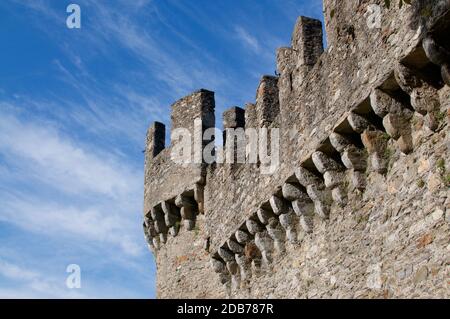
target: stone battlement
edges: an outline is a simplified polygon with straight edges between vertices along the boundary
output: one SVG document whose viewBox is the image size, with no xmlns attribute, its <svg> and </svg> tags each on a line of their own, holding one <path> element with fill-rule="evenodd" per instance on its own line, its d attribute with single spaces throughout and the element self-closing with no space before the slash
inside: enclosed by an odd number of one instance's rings
<svg viewBox="0 0 450 319">
<path fill-rule="evenodd" d="M 262 163 L 207 163 L 200 158 L 193 163 L 177 164 L 172 161 L 171 153 L 178 138 L 172 132 L 181 127 L 192 134 L 194 143 L 192 151 L 195 159 L 195 145 L 202 150 L 215 139 L 202 140 L 202 133 L 215 126 L 214 92 L 200 90 L 172 104 L 171 146 L 165 147 L 165 125 L 156 122 L 148 129 L 145 166 L 144 231 L 150 249 L 155 253 L 158 269 L 158 297 L 214 298 L 319 297 L 449 297 L 446 264 L 448 250 L 450 203 L 448 196 L 450 177 L 448 123 L 450 119 L 449 55 L 450 1 L 412 1 L 411 5 L 384 7 L 384 1 L 348 1 L 324 0 L 324 9 L 328 48 L 324 51 L 321 21 L 300 16 L 295 26 L 290 47 L 278 48 L 276 55 L 279 77 L 263 76 L 257 90 L 255 103 L 228 109 L 223 115 L 223 130 L 240 128 L 247 132 L 252 128 L 279 129 L 280 165 L 273 174 L 262 174 Z M 374 28 L 372 15 L 379 8 L 380 26 Z M 228 145 L 233 138 L 224 133 L 224 143 Z M 247 158 L 252 153 L 247 144 Z"/>
</svg>

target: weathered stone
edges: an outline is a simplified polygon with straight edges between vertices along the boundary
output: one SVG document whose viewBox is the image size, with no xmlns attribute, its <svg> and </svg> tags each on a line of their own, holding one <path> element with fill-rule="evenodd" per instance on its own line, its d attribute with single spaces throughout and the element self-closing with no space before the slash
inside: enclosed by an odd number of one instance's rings
<svg viewBox="0 0 450 319">
<path fill-rule="evenodd" d="M 166 233 L 167 231 L 167 227 L 164 221 L 165 220 L 155 220 L 154 227 L 157 234 Z"/>
<path fill-rule="evenodd" d="M 211 265 L 213 269 L 216 273 L 225 273 L 226 271 L 226 267 L 225 263 L 214 258 L 211 258 Z"/>
<path fill-rule="evenodd" d="M 236 262 L 238 265 L 240 269 L 241 280 L 245 281 L 246 280 L 251 278 L 251 270 L 250 268 L 251 264 L 244 254 L 236 254 L 235 256 Z"/>
<path fill-rule="evenodd" d="M 357 171 L 365 171 L 367 167 L 367 155 L 365 151 L 358 148 L 354 146 L 351 146 L 346 149 L 342 154 L 341 159 L 343 163 L 347 169 L 353 169 Z"/>
<path fill-rule="evenodd" d="M 204 202 L 204 186 L 200 184 L 195 184 L 194 191 L 194 197 L 195 201 L 200 202 Z"/>
<path fill-rule="evenodd" d="M 296 185 L 289 183 L 284 183 L 282 187 L 282 193 L 284 198 L 290 201 L 294 201 L 299 199 L 303 199 L 308 196 L 307 195 L 301 188 Z"/>
<path fill-rule="evenodd" d="M 366 272 L 367 272 L 367 276 L 366 285 L 368 288 L 376 290 L 380 290 L 382 287 L 383 280 L 382 279 L 382 263 L 378 263 L 376 264 L 372 264 L 368 266 Z"/>
<path fill-rule="evenodd" d="M 286 231 L 286 236 L 288 240 L 292 243 L 296 243 L 297 242 L 297 238 L 296 225 L 298 221 L 295 214 L 292 212 L 289 213 L 280 215 L 279 220 L 281 225 Z"/>
<path fill-rule="evenodd" d="M 450 86 L 450 63 L 449 63 L 441 66 L 441 75 L 443 79 L 445 84 L 448 86 Z"/>
<path fill-rule="evenodd" d="M 195 229 L 195 220 L 191 220 L 187 219 L 182 221 L 184 222 L 183 223 L 184 227 L 187 231 L 191 231 Z"/>
<path fill-rule="evenodd" d="M 331 203 L 331 196 L 330 191 L 321 186 L 311 185 L 310 184 L 307 188 L 307 192 L 310 198 L 314 201 L 320 201 L 326 203 Z"/>
<path fill-rule="evenodd" d="M 387 142 L 389 137 L 387 137 L 385 133 L 380 131 L 364 131 L 362 135 L 361 134 L 362 141 L 369 154 L 378 153 L 382 154 L 384 153 L 387 146 Z"/>
<path fill-rule="evenodd" d="M 279 215 L 288 211 L 288 205 L 286 201 L 279 197 L 275 195 L 273 195 L 270 199 L 270 204 L 274 213 L 277 215 Z"/>
<path fill-rule="evenodd" d="M 360 134 L 364 132 L 367 129 L 372 127 L 372 126 L 369 121 L 360 115 L 357 114 L 353 112 L 351 112 L 347 118 L 348 121 L 350 125 L 355 132 Z"/>
<path fill-rule="evenodd" d="M 162 244 L 166 244 L 167 242 L 167 233 L 160 233 L 159 235 L 160 241 Z"/>
<path fill-rule="evenodd" d="M 146 229 L 147 229 L 147 233 L 148 233 L 150 237 L 156 237 L 157 234 L 155 229 L 155 225 L 153 221 L 150 221 L 148 225 Z"/>
<path fill-rule="evenodd" d="M 199 213 L 202 214 L 204 213 L 204 186 L 200 184 L 196 184 L 194 188 L 194 198 L 197 203 Z"/>
<path fill-rule="evenodd" d="M 402 110 L 404 107 L 401 103 L 379 89 L 376 89 L 371 92 L 370 99 L 371 106 L 375 113 L 379 116 L 383 118 L 390 113 L 395 114 L 401 114 Z"/>
<path fill-rule="evenodd" d="M 146 151 L 145 149 L 146 158 L 151 159 L 155 158 L 159 154 L 164 150 L 165 146 L 165 125 L 159 122 L 154 122 L 148 129 L 147 134 Z"/>
<path fill-rule="evenodd" d="M 388 164 L 388 158 L 387 158 L 383 155 L 378 153 L 374 153 L 373 155 L 372 153 L 370 157 L 371 161 L 371 169 L 376 172 L 380 174 L 384 174 L 387 172 Z"/>
<path fill-rule="evenodd" d="M 365 189 L 366 187 L 366 176 L 364 172 L 362 172 L 353 170 L 351 171 L 350 172 L 350 177 L 351 183 L 354 188 L 359 190 L 361 191 Z"/>
<path fill-rule="evenodd" d="M 312 154 L 312 159 L 315 165 L 319 172 L 323 174 L 328 171 L 342 171 L 343 169 L 341 165 L 324 153 L 319 151 L 317 151 Z"/>
<path fill-rule="evenodd" d="M 249 264 L 250 263 L 246 256 L 243 254 L 235 254 L 235 259 L 237 263 L 240 267 L 247 267 Z"/>
<path fill-rule="evenodd" d="M 284 241 L 285 239 L 285 234 L 283 229 L 279 222 L 276 218 L 272 218 L 269 222 L 269 223 L 266 227 L 268 233 L 271 238 L 276 241 Z"/>
<path fill-rule="evenodd" d="M 321 201 L 314 201 L 315 211 L 317 215 L 324 219 L 328 219 L 330 212 L 330 208 L 329 204 L 325 203 Z"/>
<path fill-rule="evenodd" d="M 144 218 L 144 222 L 145 226 L 149 227 L 147 226 L 154 223 L 153 222 L 153 221 L 151 217 L 151 213 L 149 211 L 148 215 L 145 215 Z"/>
<path fill-rule="evenodd" d="M 148 227 L 146 223 L 144 221 L 143 225 L 143 229 L 144 235 L 146 235 L 147 237 L 148 233 Z"/>
<path fill-rule="evenodd" d="M 311 216 L 306 216 L 302 215 L 301 217 L 300 215 L 300 225 L 305 232 L 308 233 L 312 233 L 313 231 L 313 217 Z"/>
<path fill-rule="evenodd" d="M 263 230 L 263 226 L 257 222 L 251 219 L 249 219 L 246 221 L 246 225 L 248 230 L 251 235 L 255 235 L 257 233 L 262 231 Z"/>
<path fill-rule="evenodd" d="M 251 240 L 251 236 L 248 233 L 241 230 L 239 230 L 235 232 L 235 236 L 238 243 L 242 244 L 246 244 L 247 243 Z"/>
<path fill-rule="evenodd" d="M 195 214 L 192 208 L 188 206 L 183 206 L 182 208 L 181 206 L 180 212 L 181 218 L 184 220 L 194 220 L 195 218 Z"/>
<path fill-rule="evenodd" d="M 260 251 L 254 242 L 255 241 L 252 241 L 247 243 L 244 249 L 244 253 L 246 257 L 250 260 L 257 260 L 261 258 L 261 253 Z"/>
<path fill-rule="evenodd" d="M 168 233 L 169 231 L 169 233 L 172 237 L 176 237 L 178 235 L 179 231 L 179 226 L 177 225 L 172 226 L 170 227 Z"/>
<path fill-rule="evenodd" d="M 396 67 L 395 68 L 395 76 L 397 83 L 401 86 L 402 90 L 409 94 L 412 94 L 413 89 L 421 86 L 422 81 L 416 76 L 412 70 L 401 63 L 397 63 Z"/>
<path fill-rule="evenodd" d="M 173 214 L 173 210 L 174 210 L 171 203 L 167 202 L 168 201 L 163 201 L 161 204 L 161 206 L 162 210 L 165 215 L 169 214 Z"/>
<path fill-rule="evenodd" d="M 344 136 L 335 132 L 333 132 L 330 136 L 329 138 L 332 145 L 338 152 L 343 152 L 348 146 L 352 145 L 351 141 Z"/>
<path fill-rule="evenodd" d="M 302 16 L 298 18 L 292 37 L 292 47 L 296 55 L 296 64 L 292 75 L 293 81 L 292 86 L 295 87 L 301 85 L 309 72 L 319 58 L 323 51 L 322 26 L 320 20 L 313 19 Z"/>
<path fill-rule="evenodd" d="M 240 244 L 235 241 L 231 239 L 228 239 L 227 242 L 227 244 L 230 250 L 231 251 L 236 254 L 242 254 L 244 251 L 244 247 L 240 245 Z"/>
<path fill-rule="evenodd" d="M 154 237 L 153 240 L 153 246 L 154 246 L 156 250 L 159 250 L 161 246 L 160 241 L 159 234 L 158 237 Z"/>
<path fill-rule="evenodd" d="M 235 261 L 234 256 L 234 254 L 227 249 L 221 247 L 218 249 L 218 253 L 219 255 L 226 263 L 233 262 Z"/>
<path fill-rule="evenodd" d="M 231 278 L 228 273 L 224 274 L 222 273 L 220 274 L 219 275 L 219 280 L 222 285 L 228 285 L 231 279 Z"/>
<path fill-rule="evenodd" d="M 300 184 L 306 187 L 309 185 L 318 184 L 322 183 L 321 179 L 312 173 L 307 169 L 303 167 L 299 167 L 295 169 L 295 175 Z"/>
<path fill-rule="evenodd" d="M 307 188 L 308 195 L 310 196 L 314 203 L 315 211 L 319 216 L 325 219 L 328 218 L 330 210 L 330 205 L 332 201 L 331 192 L 321 187 L 317 187 L 316 185 L 309 185 Z"/>
<path fill-rule="evenodd" d="M 437 90 L 431 85 L 421 78 L 417 71 L 407 67 L 402 64 L 398 64 L 395 73 L 396 78 L 398 83 L 402 89 L 410 95 L 411 99 L 411 104 L 415 111 L 423 115 L 424 115 L 428 112 L 433 111 L 439 108 L 439 96 Z"/>
<path fill-rule="evenodd" d="M 422 266 L 416 273 L 413 279 L 414 283 L 417 284 L 427 279 L 428 275 L 428 269 L 426 266 Z"/>
<path fill-rule="evenodd" d="M 292 70 L 295 65 L 294 56 L 295 58 L 296 53 L 292 48 L 288 47 L 282 47 L 277 49 L 277 69 L 281 74 L 280 78 L 283 78 L 283 75 L 292 71 Z"/>
<path fill-rule="evenodd" d="M 261 252 L 269 252 L 273 250 L 273 241 L 268 234 L 267 231 L 262 231 L 264 232 L 260 232 L 255 235 L 255 243 L 258 248 Z"/>
<path fill-rule="evenodd" d="M 164 220 L 164 216 L 163 212 L 155 208 L 152 208 L 150 214 L 151 214 L 151 218 L 155 221 L 160 221 Z"/>
<path fill-rule="evenodd" d="M 296 220 L 295 215 L 292 211 L 291 213 L 281 214 L 279 217 L 279 221 L 283 228 L 286 230 L 290 228 L 295 227 Z"/>
<path fill-rule="evenodd" d="M 182 195 L 178 195 L 175 200 L 175 204 L 176 206 L 181 208 L 184 207 L 189 207 L 193 208 L 197 205 L 194 199 L 193 198 Z"/>
<path fill-rule="evenodd" d="M 419 113 L 424 115 L 428 112 L 431 112 L 435 110 L 439 109 L 440 105 L 438 91 L 426 82 L 423 82 L 422 87 L 413 89 L 411 96 L 411 104 L 414 109 Z"/>
<path fill-rule="evenodd" d="M 261 79 L 257 90 L 256 103 L 256 112 L 258 127 L 267 127 L 275 120 L 278 115 L 280 110 L 279 103 L 278 77 L 265 75 Z"/>
<path fill-rule="evenodd" d="M 326 171 L 324 175 L 324 178 L 325 186 L 329 188 L 334 188 L 339 185 L 343 184 L 345 181 L 345 173 L 340 171 Z"/>
<path fill-rule="evenodd" d="M 286 235 L 285 231 L 279 222 L 276 218 L 272 218 L 269 222 L 269 223 L 266 227 L 268 235 L 274 240 L 274 250 L 279 253 L 285 251 L 285 248 L 284 243 L 286 239 Z"/>
<path fill-rule="evenodd" d="M 149 234 L 144 233 L 144 238 L 147 244 L 153 247 L 153 238 L 148 235 Z"/>
<path fill-rule="evenodd" d="M 272 212 L 267 210 L 263 208 L 259 208 L 257 212 L 257 215 L 259 220 L 263 225 L 267 225 L 270 219 L 271 218 L 275 216 Z"/>
<path fill-rule="evenodd" d="M 237 275 L 239 271 L 239 267 L 235 260 L 234 261 L 234 257 L 233 260 L 226 263 L 226 265 L 228 272 L 232 275 Z"/>
<path fill-rule="evenodd" d="M 240 128 L 244 128 L 245 126 L 245 110 L 239 107 L 235 106 L 226 110 L 223 114 L 223 127 L 226 129 L 233 128 L 231 129 Z"/>
<path fill-rule="evenodd" d="M 435 131 L 438 129 L 440 124 L 439 121 L 436 116 L 435 112 L 430 112 L 425 115 L 424 123 L 430 130 Z"/>
<path fill-rule="evenodd" d="M 165 213 L 164 218 L 165 216 L 165 222 L 168 227 L 171 227 L 175 225 L 176 223 L 180 221 L 180 219 L 178 215 L 174 214 L 175 212 L 176 211 L 172 211 L 169 213 Z"/>
<path fill-rule="evenodd" d="M 299 216 L 308 216 L 313 215 L 314 211 L 314 206 L 312 201 L 308 198 L 308 200 L 303 200 L 305 201 L 299 200 L 292 202 L 292 206 L 294 210 L 295 213 Z"/>
<path fill-rule="evenodd" d="M 431 36 L 427 36 L 429 37 L 424 38 L 422 44 L 424 50 L 429 60 L 433 63 L 437 65 L 441 65 L 449 62 L 450 60 L 450 54 L 447 49 L 446 49 L 438 44 Z"/>
<path fill-rule="evenodd" d="M 406 135 L 402 135 L 397 141 L 397 144 L 401 152 L 405 154 L 410 154 L 413 150 L 414 146 L 413 145 L 413 140 L 411 134 L 404 134 Z"/>
<path fill-rule="evenodd" d="M 151 241 L 147 243 L 147 247 L 154 255 L 156 252 L 156 247 L 154 245 L 152 239 Z"/>
<path fill-rule="evenodd" d="M 347 205 L 347 194 L 346 189 L 342 186 L 338 187 L 337 187 L 332 190 L 332 197 L 335 202 L 340 206 L 342 207 L 346 205 Z"/>
<path fill-rule="evenodd" d="M 158 273 L 157 298 L 308 298 L 446 298 L 446 268 L 448 247 L 449 201 L 447 194 L 448 165 L 448 135 L 450 87 L 442 84 L 437 71 L 442 67 L 431 65 L 420 47 L 424 32 L 429 32 L 440 41 L 445 41 L 445 32 L 449 30 L 448 13 L 439 9 L 446 0 L 418 1 L 411 6 L 383 10 L 383 30 L 372 28 L 371 36 L 359 27 L 372 23 L 366 18 L 367 0 L 354 4 L 325 0 L 324 9 L 328 48 L 326 54 L 316 56 L 315 66 L 305 62 L 309 59 L 307 37 L 303 37 L 296 49 L 288 48 L 280 51 L 280 78 L 267 77 L 261 83 L 257 97 L 257 106 L 246 109 L 246 128 L 279 128 L 280 162 L 271 175 L 261 174 L 265 165 L 255 160 L 254 164 L 234 166 L 217 162 L 210 165 L 196 161 L 183 165 L 175 164 L 171 158 L 174 142 L 154 157 L 150 149 L 156 143 L 148 142 L 145 160 L 144 215 L 154 206 L 159 220 L 165 216 L 161 203 L 182 194 L 194 200 L 190 223 L 195 224 L 195 231 L 186 232 L 183 219 L 180 234 L 154 250 Z M 171 116 L 175 128 L 187 128 L 193 138 L 194 149 L 202 146 L 201 135 L 205 128 L 213 126 L 213 92 L 196 94 L 176 104 Z M 350 183 L 347 195 L 347 183 L 330 182 L 331 178 L 317 173 L 310 155 L 319 149 L 340 164 Z M 273 194 L 285 200 L 289 209 L 293 208 L 296 215 L 295 225 L 301 245 L 284 245 L 285 241 L 295 237 L 283 228 L 283 214 L 279 217 L 273 213 L 268 201 Z M 408 101 L 411 96 L 424 105 L 417 96 L 428 98 L 425 83 L 429 83 L 439 94 L 440 109 L 427 106 L 423 116 L 414 111 L 414 120 L 406 113 L 413 108 Z M 417 86 L 404 89 L 392 75 L 392 68 L 399 60 L 413 70 L 413 79 L 419 79 Z M 235 262 L 223 263 L 225 271 L 216 275 L 209 263 L 211 255 L 218 259 L 218 247 L 227 248 L 234 256 Z M 307 193 L 308 186 L 312 185 L 325 194 L 294 200 L 296 196 L 283 191 L 283 183 L 301 184 L 300 189 Z M 365 118 L 367 127 L 361 134 L 354 131 L 346 118 L 351 111 Z M 389 125 L 397 131 L 382 129 L 382 118 L 393 113 L 412 125 L 404 131 L 389 118 Z M 255 245 L 255 237 L 260 247 L 264 230 L 272 240 L 274 262 L 267 267 L 270 256 Z M 228 240 L 238 240 L 237 229 L 244 230 L 244 253 L 237 254 L 230 251 Z M 366 131 L 380 130 L 362 151 L 364 165 L 358 159 L 361 135 Z M 251 236 L 243 223 L 250 218 L 260 224 L 267 224 L 262 231 Z M 373 113 L 368 95 L 376 88 L 389 95 L 379 97 Z M 296 181 L 291 175 L 298 166 L 308 167 L 313 174 L 296 174 L 301 177 Z M 439 120 L 439 129 L 434 132 L 422 126 L 431 126 L 428 119 Z M 433 235 L 433 242 L 419 247 L 418 242 L 427 234 Z M 195 184 L 204 185 L 203 203 L 195 193 Z M 388 104 L 399 100 L 406 105 L 400 112 Z M 149 228 L 144 230 L 149 242 L 160 241 L 160 234 L 152 238 Z M 256 211 L 261 206 L 269 212 L 261 221 Z M 194 119 L 205 120 L 207 124 L 193 127 Z M 425 158 L 429 163 L 428 168 L 418 169 Z M 398 149 L 410 149 L 408 157 L 401 154 Z M 422 271 L 414 278 L 421 267 L 428 267 L 427 275 Z M 268 153 L 277 157 L 277 150 L 268 148 Z M 316 30 L 306 30 L 303 34 L 316 35 Z M 372 174 L 374 167 L 386 175 Z M 193 158 L 202 152 L 192 149 Z M 268 142 L 278 142 L 275 134 Z M 359 131 L 365 126 L 352 124 Z M 425 4 L 427 15 L 421 15 Z M 329 216 L 331 221 L 319 220 Z M 400 145 L 412 145 L 413 139 L 415 148 Z M 347 202 L 345 209 L 338 207 Z"/>
<path fill-rule="evenodd" d="M 261 259 L 253 259 L 251 263 L 251 268 L 252 274 L 253 274 L 257 277 L 259 277 L 261 273 Z"/>
<path fill-rule="evenodd" d="M 400 115 L 391 113 L 386 115 L 383 119 L 383 126 L 385 127 L 386 131 L 393 139 L 397 140 L 401 135 L 406 134 L 408 133 L 409 129 L 409 124 L 407 120 L 403 117 Z"/>
<path fill-rule="evenodd" d="M 323 47 L 322 24 L 320 20 L 301 16 L 297 19 L 292 36 L 292 46 L 293 50 L 300 52 L 300 59 L 299 64 L 313 66 L 319 58 L 323 52 Z"/>
</svg>

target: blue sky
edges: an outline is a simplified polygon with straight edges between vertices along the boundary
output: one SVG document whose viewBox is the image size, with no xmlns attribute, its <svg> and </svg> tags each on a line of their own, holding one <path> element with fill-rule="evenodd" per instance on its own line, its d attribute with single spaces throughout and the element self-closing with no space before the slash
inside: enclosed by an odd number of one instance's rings
<svg viewBox="0 0 450 319">
<path fill-rule="evenodd" d="M 275 48 L 288 45 L 296 18 L 300 15 L 322 18 L 322 4 L 320 0 L 305 1 L 301 0 L 200 0 L 192 1 L 170 0 L 71 0 L 2 0 L 0 7 L 0 134 L 0 297 L 65 298 L 155 298 L 155 267 L 153 257 L 146 247 L 142 232 L 143 172 L 143 153 L 146 129 L 153 120 L 170 124 L 170 104 L 200 87 L 216 91 L 217 117 L 228 107 L 254 101 L 259 78 L 263 74 L 275 74 Z M 81 6 L 82 28 L 77 30 L 66 28 L 66 8 L 71 2 Z M 66 266 L 77 263 L 81 268 L 82 288 L 70 290 L 66 286 Z"/>
</svg>

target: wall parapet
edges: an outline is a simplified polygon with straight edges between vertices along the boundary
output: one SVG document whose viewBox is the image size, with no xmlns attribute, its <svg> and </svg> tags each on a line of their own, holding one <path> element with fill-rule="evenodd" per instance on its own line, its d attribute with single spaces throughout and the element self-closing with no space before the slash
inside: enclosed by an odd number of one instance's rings
<svg viewBox="0 0 450 319">
<path fill-rule="evenodd" d="M 383 207 L 378 211 L 369 201 L 380 203 L 383 198 L 413 212 L 426 203 L 413 204 L 396 197 L 391 184 L 414 178 L 402 176 L 393 158 L 424 173 L 424 167 L 416 167 L 425 151 L 435 144 L 441 157 L 448 158 L 447 135 L 450 92 L 448 84 L 448 73 L 450 42 L 440 34 L 450 29 L 449 9 L 432 9 L 433 15 L 415 30 L 410 28 L 417 15 L 416 7 L 401 10 L 402 17 L 412 24 L 400 24 L 390 8 L 386 14 L 391 26 L 398 26 L 398 30 L 379 30 L 369 37 L 360 5 L 346 3 L 338 9 L 334 0 L 325 0 L 325 11 L 328 15 L 333 6 L 336 22 L 327 17 L 325 22 L 327 29 L 346 16 L 355 33 L 349 36 L 333 30 L 328 36 L 329 49 L 323 53 L 322 27 L 320 21 L 304 17 L 298 19 L 293 33 L 291 47 L 277 50 L 278 77 L 263 76 L 259 84 L 255 102 L 247 104 L 244 110 L 235 106 L 223 113 L 224 129 L 276 128 L 281 131 L 280 145 L 281 161 L 279 169 L 272 175 L 261 175 L 260 164 L 232 165 L 217 163 L 200 165 L 192 176 L 193 169 L 174 170 L 167 158 L 168 148 L 161 147 L 161 125 L 151 126 L 147 147 L 158 170 L 150 169 L 146 183 L 146 198 L 144 230 L 149 244 L 156 256 L 159 267 L 164 267 L 184 256 L 178 255 L 180 242 L 189 237 L 182 229 L 195 233 L 193 247 L 183 247 L 183 253 L 196 253 L 203 266 L 195 269 L 193 278 L 216 278 L 216 282 L 204 289 L 207 296 L 261 297 L 274 291 L 286 294 L 290 290 L 288 282 L 283 288 L 270 287 L 270 280 L 292 282 L 290 264 L 299 264 L 313 273 L 320 263 L 329 263 L 326 255 L 339 245 L 335 232 L 341 232 L 341 238 L 364 241 L 363 233 L 348 221 L 355 214 L 369 226 L 379 232 L 376 217 L 390 209 Z M 351 290 L 354 297 L 383 293 L 379 287 L 383 287 L 392 294 L 401 296 L 380 281 L 378 273 L 391 262 L 390 240 L 370 236 L 370 240 L 381 252 L 384 248 L 390 254 L 376 253 L 368 260 L 358 254 L 354 276 L 339 268 L 339 259 L 331 260 L 328 271 L 307 275 L 300 270 L 295 274 L 311 284 L 298 283 L 298 295 L 311 297 L 328 295 L 326 285 L 319 286 L 320 276 L 330 276 L 337 293 L 350 291 L 346 287 L 336 284 L 335 276 L 354 280 L 355 289 Z M 161 297 L 180 296 L 184 282 L 192 290 L 195 285 L 187 273 L 177 266 L 174 270 L 181 286 L 166 287 L 162 278 L 157 285 L 166 292 Z M 189 124 L 182 122 L 199 116 L 184 112 L 195 98 L 188 97 L 176 103 L 172 113 L 178 128 Z M 441 213 L 435 213 L 436 221 L 425 220 L 435 231 L 438 252 L 445 251 L 445 234 L 449 234 L 448 224 L 440 222 Z M 445 180 L 446 165 L 438 158 L 442 182 L 433 181 L 432 192 L 439 198 L 450 185 Z M 206 127 L 210 127 L 212 103 L 200 103 L 199 112 L 206 112 Z M 413 235 L 418 220 L 404 218 Z M 344 264 L 353 260 L 351 254 L 337 256 Z M 448 199 L 434 201 L 437 207 L 450 206 Z M 399 220 L 386 217 L 385 223 L 398 224 Z M 358 209 L 365 209 L 373 214 L 368 216 L 359 214 Z M 349 18 L 349 13 L 354 6 L 358 7 L 357 13 Z M 406 185 L 417 193 L 421 183 L 417 182 L 417 187 Z M 199 216 L 202 220 L 200 229 L 194 224 Z M 375 193 L 380 190 L 386 193 L 377 198 Z M 440 255 L 435 258 L 437 263 L 443 261 Z M 434 292 L 441 294 L 443 290 L 437 287 Z M 224 137 L 225 147 L 230 140 Z M 384 32 L 391 32 L 387 39 Z"/>
</svg>

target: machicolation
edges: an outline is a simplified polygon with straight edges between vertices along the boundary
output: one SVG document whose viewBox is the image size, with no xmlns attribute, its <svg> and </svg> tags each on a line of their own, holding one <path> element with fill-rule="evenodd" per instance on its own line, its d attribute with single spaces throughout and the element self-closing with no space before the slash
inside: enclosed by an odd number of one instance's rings
<svg viewBox="0 0 450 319">
<path fill-rule="evenodd" d="M 182 128 L 194 136 L 193 161 L 180 164 L 173 161 L 171 155 L 177 139 L 171 134 L 171 145 L 165 146 L 166 131 L 163 124 L 155 123 L 148 129 L 145 164 L 144 233 L 157 262 L 157 289 L 159 298 L 357 298 L 450 297 L 449 257 L 450 247 L 450 158 L 449 154 L 450 88 L 450 0 L 413 0 L 410 4 L 385 6 L 385 0 L 363 0 L 353 1 L 323 0 L 327 48 L 324 52 L 322 22 L 301 16 L 295 25 L 291 46 L 277 49 L 277 76 L 263 76 L 257 89 L 256 100 L 243 108 L 234 107 L 223 113 L 224 143 L 233 147 L 235 157 L 239 150 L 251 157 L 249 145 L 234 145 L 234 137 L 227 135 L 226 129 L 240 129 L 248 133 L 253 128 L 279 131 L 279 166 L 269 174 L 262 172 L 264 164 L 259 157 L 252 163 L 230 162 L 207 163 L 195 153 L 195 146 L 202 151 L 214 138 L 201 139 L 203 133 L 216 126 L 214 92 L 200 90 L 172 104 L 171 131 Z"/>
</svg>

